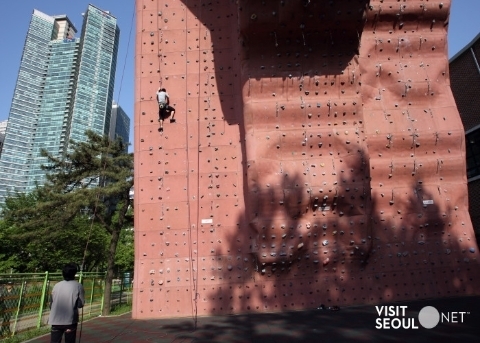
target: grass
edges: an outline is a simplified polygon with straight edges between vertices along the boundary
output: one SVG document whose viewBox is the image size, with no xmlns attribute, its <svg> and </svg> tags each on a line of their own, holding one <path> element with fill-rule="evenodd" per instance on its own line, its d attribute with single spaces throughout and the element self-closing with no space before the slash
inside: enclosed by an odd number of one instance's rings
<svg viewBox="0 0 480 343">
<path fill-rule="evenodd" d="M 112 306 L 110 314 L 111 315 L 115 316 L 116 315 L 121 315 L 126 313 L 131 312 L 132 308 L 132 304 L 130 303 L 126 303 L 128 304 L 124 304 L 116 305 Z"/>
<path fill-rule="evenodd" d="M 50 326 L 47 326 L 39 328 L 21 332 L 12 337 L 6 338 L 0 341 L 3 343 L 17 343 L 24 342 L 31 339 L 44 335 L 50 332 Z"/>
</svg>

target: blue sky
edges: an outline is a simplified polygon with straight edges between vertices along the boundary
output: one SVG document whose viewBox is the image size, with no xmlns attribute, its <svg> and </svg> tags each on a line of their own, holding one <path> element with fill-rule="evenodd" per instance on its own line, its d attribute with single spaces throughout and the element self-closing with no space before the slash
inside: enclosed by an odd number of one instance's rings
<svg viewBox="0 0 480 343">
<path fill-rule="evenodd" d="M 0 54 L 0 121 L 7 119 L 15 85 L 25 37 L 33 9 L 37 9 L 49 15 L 67 14 L 80 33 L 81 30 L 82 18 L 81 13 L 85 11 L 90 2 L 94 5 L 104 10 L 109 10 L 117 19 L 121 31 L 119 53 L 118 57 L 114 98 L 124 109 L 131 119 L 131 127 L 130 140 L 133 141 L 134 78 L 134 68 L 135 24 L 132 20 L 134 13 L 134 0 L 18 0 L 14 1 L 2 1 L 0 7 L 2 14 L 2 20 L 0 20 L 0 45 L 3 50 Z M 478 17 L 480 10 L 480 0 L 452 0 L 448 39 L 449 51 L 449 57 L 453 56 L 474 38 L 480 31 L 480 21 Z"/>
</svg>

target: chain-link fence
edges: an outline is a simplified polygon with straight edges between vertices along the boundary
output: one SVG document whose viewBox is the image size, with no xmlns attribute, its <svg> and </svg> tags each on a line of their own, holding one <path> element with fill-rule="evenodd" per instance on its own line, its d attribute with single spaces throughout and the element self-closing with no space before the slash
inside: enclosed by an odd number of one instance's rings
<svg viewBox="0 0 480 343">
<path fill-rule="evenodd" d="M 49 296 L 55 284 L 63 279 L 61 273 L 47 273 L 11 274 L 0 274 L 0 339 L 13 336 L 17 333 L 46 325 L 49 313 Z M 84 285 L 85 293 L 85 305 L 83 309 L 83 315 L 88 317 L 102 314 L 105 282 L 105 273 L 83 273 L 77 274 L 77 280 Z M 121 278 L 113 281 L 111 306 L 119 305 L 123 303 L 131 303 L 131 282 L 130 273 L 123 273 Z"/>
</svg>

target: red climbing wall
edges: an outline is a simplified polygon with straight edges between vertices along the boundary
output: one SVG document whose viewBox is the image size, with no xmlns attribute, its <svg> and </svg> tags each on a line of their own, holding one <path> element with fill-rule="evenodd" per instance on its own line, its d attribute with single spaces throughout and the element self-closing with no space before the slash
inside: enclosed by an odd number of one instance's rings
<svg viewBox="0 0 480 343">
<path fill-rule="evenodd" d="M 468 214 L 463 129 L 449 86 L 446 35 L 450 1 L 345 0 L 341 1 L 289 0 L 280 1 L 228 0 L 137 0 L 135 123 L 135 242 L 134 318 L 145 318 L 291 310 L 327 305 L 347 305 L 478 293 L 480 284 L 478 248 Z M 156 92 L 159 86 L 165 87 L 176 110 L 177 123 L 164 122 L 164 132 L 159 132 Z"/>
</svg>

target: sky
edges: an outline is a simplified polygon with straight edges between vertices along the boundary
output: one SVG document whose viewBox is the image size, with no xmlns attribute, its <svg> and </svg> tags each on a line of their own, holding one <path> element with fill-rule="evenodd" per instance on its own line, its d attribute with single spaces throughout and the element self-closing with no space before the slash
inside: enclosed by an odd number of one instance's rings
<svg viewBox="0 0 480 343">
<path fill-rule="evenodd" d="M 49 15 L 67 14 L 77 28 L 79 37 L 82 23 L 82 14 L 90 3 L 101 9 L 109 11 L 116 18 L 121 31 L 114 93 L 114 98 L 131 118 L 130 141 L 133 142 L 134 86 L 134 58 L 135 36 L 134 0 L 19 0 L 15 1 L 1 1 L 0 9 L 3 14 L 0 23 L 0 46 L 2 50 L 0 54 L 0 121 L 7 120 L 17 77 L 24 42 L 33 9 L 39 10 Z M 480 21 L 478 17 L 480 10 L 480 0 L 451 0 L 452 2 L 448 33 L 449 59 L 453 56 L 473 39 L 480 31 Z"/>
</svg>

